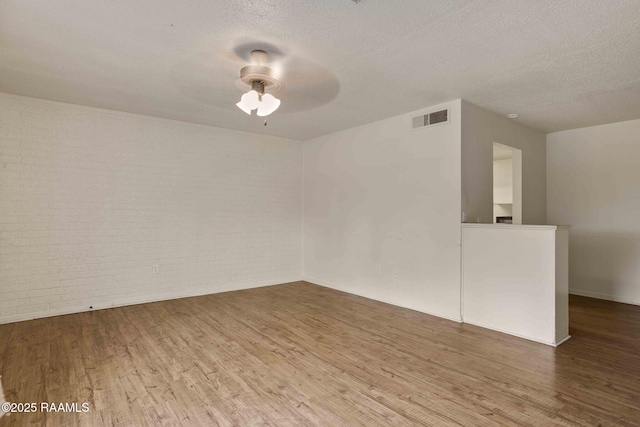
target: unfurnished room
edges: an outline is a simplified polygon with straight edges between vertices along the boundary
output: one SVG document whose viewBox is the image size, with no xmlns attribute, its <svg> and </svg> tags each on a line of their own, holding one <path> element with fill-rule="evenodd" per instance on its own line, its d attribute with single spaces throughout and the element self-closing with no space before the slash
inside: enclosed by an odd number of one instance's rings
<svg viewBox="0 0 640 427">
<path fill-rule="evenodd" d="M 640 426 L 640 0 L 223 0 L 151 1 L 0 0 L 0 427 L 41 426 Z"/>
</svg>

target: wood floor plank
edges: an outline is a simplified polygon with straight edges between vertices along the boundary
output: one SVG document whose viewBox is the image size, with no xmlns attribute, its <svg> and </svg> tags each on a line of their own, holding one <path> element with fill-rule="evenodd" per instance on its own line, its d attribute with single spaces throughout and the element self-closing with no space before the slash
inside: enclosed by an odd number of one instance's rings
<svg viewBox="0 0 640 427">
<path fill-rule="evenodd" d="M 0 419 L 0 426 L 353 426 L 503 426 L 640 425 L 640 307 L 572 296 L 570 300 L 571 339 L 557 349 L 470 325 L 461 324 L 303 282 L 289 284 L 0 325 L 0 373 L 8 402 L 88 402 L 89 413 L 57 413 L 11 414 Z"/>
</svg>

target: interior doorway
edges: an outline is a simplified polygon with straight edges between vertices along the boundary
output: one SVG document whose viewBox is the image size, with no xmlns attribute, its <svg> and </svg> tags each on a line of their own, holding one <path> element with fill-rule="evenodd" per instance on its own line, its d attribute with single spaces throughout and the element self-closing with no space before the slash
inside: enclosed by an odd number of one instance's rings
<svg viewBox="0 0 640 427">
<path fill-rule="evenodd" d="M 503 223 L 522 224 L 522 151 L 518 149 L 502 144 L 494 143 L 493 146 L 493 223 Z"/>
</svg>

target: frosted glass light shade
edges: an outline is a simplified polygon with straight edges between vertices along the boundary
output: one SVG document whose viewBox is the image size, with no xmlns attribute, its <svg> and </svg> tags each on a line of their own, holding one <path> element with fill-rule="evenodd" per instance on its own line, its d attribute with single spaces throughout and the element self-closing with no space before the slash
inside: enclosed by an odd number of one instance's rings
<svg viewBox="0 0 640 427">
<path fill-rule="evenodd" d="M 278 109 L 280 105 L 281 101 L 270 94 L 263 94 L 261 97 L 256 90 L 252 90 L 242 95 L 240 102 L 235 105 L 247 114 L 250 115 L 253 110 L 257 109 L 257 116 L 266 116 L 272 113 Z"/>
<path fill-rule="evenodd" d="M 258 103 L 257 112 L 257 116 L 266 116 L 272 113 L 278 109 L 280 105 L 281 101 L 270 94 L 264 94 L 262 97 L 262 101 Z"/>
<path fill-rule="evenodd" d="M 259 99 L 259 95 L 257 91 L 252 90 L 242 95 L 240 102 L 235 105 L 247 114 L 250 115 L 252 110 L 257 109 L 260 102 Z"/>
</svg>

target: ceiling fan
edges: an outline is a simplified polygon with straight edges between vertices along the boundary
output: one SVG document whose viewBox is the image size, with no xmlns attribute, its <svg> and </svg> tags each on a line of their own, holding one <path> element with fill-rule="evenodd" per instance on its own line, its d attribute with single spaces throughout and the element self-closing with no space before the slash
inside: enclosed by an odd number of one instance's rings
<svg viewBox="0 0 640 427">
<path fill-rule="evenodd" d="M 274 92 L 281 88 L 281 83 L 274 77 L 274 73 L 272 69 L 264 64 L 268 61 L 268 53 L 262 50 L 253 50 L 250 55 L 255 64 L 243 67 L 240 72 L 240 80 L 251 88 L 249 91 L 242 95 L 241 100 L 235 105 L 250 116 L 253 110 L 257 110 L 257 116 L 268 116 L 279 108 L 281 101 L 266 91 Z"/>
<path fill-rule="evenodd" d="M 203 105 L 215 108 L 215 113 L 236 115 L 240 110 L 230 110 L 229 106 L 238 103 L 244 105 L 239 97 L 253 89 L 253 81 L 265 82 L 263 102 L 271 95 L 282 101 L 277 111 L 278 115 L 298 114 L 321 108 L 336 99 L 340 91 L 340 85 L 335 75 L 328 69 L 291 48 L 286 49 L 274 44 L 259 40 L 247 39 L 229 41 L 218 46 L 215 50 L 207 49 L 193 52 L 175 64 L 171 71 L 171 80 L 179 91 L 185 96 Z M 248 112 L 255 117 L 257 112 L 264 115 L 266 104 L 260 109 L 256 108 L 255 95 L 250 95 Z M 263 89 L 257 86 L 256 91 L 260 95 Z M 258 52 L 252 54 L 256 49 L 269 54 Z M 240 70 L 248 66 L 244 73 Z"/>
</svg>

